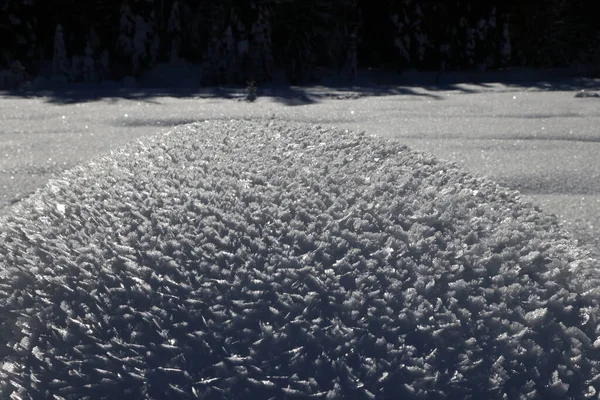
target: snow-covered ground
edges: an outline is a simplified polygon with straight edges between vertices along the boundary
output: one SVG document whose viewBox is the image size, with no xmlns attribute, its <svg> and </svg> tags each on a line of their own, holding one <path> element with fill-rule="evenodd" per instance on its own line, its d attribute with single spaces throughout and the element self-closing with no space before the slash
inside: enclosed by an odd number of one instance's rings
<svg viewBox="0 0 600 400">
<path fill-rule="evenodd" d="M 10 398 L 255 399 L 557 399 L 590 400 L 600 394 L 600 272 L 599 263 L 560 230 L 554 218 L 538 211 L 514 192 L 468 173 L 464 169 L 379 136 L 301 122 L 237 120 L 195 122 L 147 137 L 72 169 L 15 207 L 9 216 L 0 218 L 0 315 L 3 345 L 0 357 L 0 398 Z"/>
<path fill-rule="evenodd" d="M 574 98 L 575 91 L 583 87 L 592 90 L 600 87 L 599 82 L 562 80 L 549 84 L 526 84 L 532 73 L 523 73 L 509 83 L 494 83 L 492 78 L 505 78 L 501 73 L 481 80 L 480 84 L 448 84 L 460 80 L 461 76 L 445 76 L 446 84 L 440 87 L 427 86 L 433 76 L 409 73 L 404 85 L 394 85 L 382 78 L 383 86 L 361 85 L 337 89 L 321 86 L 306 88 L 275 86 L 259 89 L 259 99 L 253 103 L 242 102 L 243 90 L 235 88 L 193 90 L 179 89 L 124 89 L 104 87 L 39 93 L 27 98 L 4 93 L 0 100 L 0 212 L 41 186 L 51 177 L 102 152 L 108 151 L 141 136 L 178 124 L 208 119 L 226 119 L 235 117 L 268 118 L 310 122 L 361 130 L 395 139 L 415 148 L 461 164 L 471 171 L 485 175 L 504 185 L 521 191 L 544 210 L 557 214 L 566 227 L 588 243 L 600 246 L 600 121 L 600 98 Z M 407 85 L 408 80 L 425 86 Z"/>
</svg>

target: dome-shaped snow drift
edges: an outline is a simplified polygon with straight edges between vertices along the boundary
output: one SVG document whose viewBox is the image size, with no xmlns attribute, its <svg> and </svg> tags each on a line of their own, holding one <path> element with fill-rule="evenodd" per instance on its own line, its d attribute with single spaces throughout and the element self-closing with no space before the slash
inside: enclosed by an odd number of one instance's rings
<svg viewBox="0 0 600 400">
<path fill-rule="evenodd" d="M 369 135 L 289 122 L 237 121 L 209 121 L 178 127 L 166 134 L 152 136 L 70 171 L 28 199 L 0 224 L 0 398 L 113 399 L 276 399 L 309 398 L 342 399 L 596 399 L 600 390 L 600 331 L 597 263 L 557 228 L 555 220 L 487 180 L 473 177 L 458 167 Z"/>
</svg>

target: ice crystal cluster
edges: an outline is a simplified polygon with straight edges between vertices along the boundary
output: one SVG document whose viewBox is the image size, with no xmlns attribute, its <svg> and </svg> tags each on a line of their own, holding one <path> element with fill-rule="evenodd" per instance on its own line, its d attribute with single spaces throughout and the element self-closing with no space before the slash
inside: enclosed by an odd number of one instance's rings
<svg viewBox="0 0 600 400">
<path fill-rule="evenodd" d="M 590 259 L 550 217 L 496 184 L 394 142 L 362 133 L 293 122 L 235 120 L 200 122 L 148 137 L 69 171 L 17 207 L 0 224 L 0 398 L 30 399 L 194 399 L 597 399 L 600 388 L 600 332 L 597 260 Z"/>
</svg>

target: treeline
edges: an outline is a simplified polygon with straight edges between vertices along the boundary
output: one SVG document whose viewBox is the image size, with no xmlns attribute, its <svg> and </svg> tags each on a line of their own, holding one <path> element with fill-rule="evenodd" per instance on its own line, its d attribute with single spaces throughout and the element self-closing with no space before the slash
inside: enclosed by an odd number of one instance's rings
<svg viewBox="0 0 600 400">
<path fill-rule="evenodd" d="M 359 68 L 369 67 L 428 70 L 435 69 L 500 68 L 510 66 L 544 67 L 577 65 L 588 66 L 590 74 L 597 74 L 600 66 L 600 26 L 595 19 L 593 0 L 513 0 L 490 2 L 458 0 L 439 1 L 425 0 L 170 0 L 3 0 L 0 6 L 0 67 L 7 69 L 18 59 L 30 75 L 35 76 L 44 60 L 53 60 L 53 74 L 74 81 L 91 81 L 135 76 L 157 63 L 185 61 L 203 64 L 203 80 L 206 84 L 227 83 L 243 83 L 250 79 L 258 82 L 271 81 L 275 67 L 283 70 L 291 84 L 314 80 L 316 67 L 334 68 L 351 80 Z"/>
</svg>

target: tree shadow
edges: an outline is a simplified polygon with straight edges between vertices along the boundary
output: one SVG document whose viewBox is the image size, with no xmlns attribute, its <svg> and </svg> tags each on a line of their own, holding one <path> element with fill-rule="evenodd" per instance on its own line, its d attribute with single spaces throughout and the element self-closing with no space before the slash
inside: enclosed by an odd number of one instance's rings
<svg viewBox="0 0 600 400">
<path fill-rule="evenodd" d="M 520 69 L 484 72 L 463 71 L 439 73 L 439 71 L 398 73 L 394 71 L 368 69 L 360 72 L 353 82 L 349 83 L 338 76 L 333 78 L 325 77 L 312 84 L 303 86 L 292 86 L 284 84 L 271 84 L 257 85 L 257 97 L 267 97 L 285 106 L 299 106 L 319 103 L 327 99 L 355 99 L 365 97 L 394 96 L 408 95 L 424 97 L 435 100 L 446 99 L 439 92 L 452 91 L 470 94 L 492 91 L 500 85 L 511 90 L 571 91 L 590 90 L 600 90 L 600 80 L 573 77 L 569 70 L 544 70 Z M 0 91 L 0 96 L 20 98 L 40 98 L 51 104 L 72 104 L 99 101 L 117 101 L 123 99 L 157 104 L 159 97 L 211 99 L 220 99 L 244 101 L 246 96 L 246 88 L 239 85 L 230 85 L 206 87 L 147 87 L 125 88 L 115 81 L 101 84 L 69 84 L 53 87 L 42 87 L 38 89 Z"/>
<path fill-rule="evenodd" d="M 0 96 L 20 98 L 42 98 L 46 103 L 62 105 L 102 101 L 116 102 L 122 99 L 157 104 L 160 97 L 210 99 L 220 99 L 246 101 L 246 87 L 232 85 L 215 87 L 185 88 L 136 88 L 104 87 L 100 85 L 69 85 L 68 87 L 37 90 L 16 90 L 0 92 Z M 318 86 L 293 86 L 270 84 L 265 84 L 257 88 L 257 97 L 267 97 L 278 103 L 288 106 L 299 106 L 319 103 L 325 100 L 332 99 L 340 100 L 393 95 L 405 95 L 422 96 L 443 101 L 444 97 L 434 93 L 420 92 L 413 88 L 409 88 L 390 85 L 367 85 L 363 84 L 343 86 L 338 85 Z"/>
<path fill-rule="evenodd" d="M 298 106 L 318 103 L 318 100 L 312 96 L 309 96 L 302 87 L 288 86 L 284 86 L 268 85 L 266 86 L 257 88 L 257 96 L 260 97 L 264 96 L 274 99 L 274 101 L 287 106 Z"/>
<path fill-rule="evenodd" d="M 92 102 L 99 101 L 118 101 L 123 99 L 156 104 L 161 104 L 154 99 L 162 97 L 187 98 L 212 98 L 233 99 L 237 97 L 234 89 L 218 87 L 193 89 L 181 88 L 129 88 L 113 87 L 102 85 L 82 85 L 69 85 L 64 87 L 58 88 L 35 90 L 16 90 L 1 92 L 0 93 L 8 97 L 31 98 L 42 98 L 48 103 L 61 105 Z"/>
<path fill-rule="evenodd" d="M 109 124 L 114 126 L 137 127 L 147 126 L 170 127 L 194 123 L 194 122 L 198 122 L 198 119 L 189 119 L 167 118 L 142 119 L 130 118 L 125 118 L 127 119 L 122 119 L 117 122 L 109 122 Z"/>
<path fill-rule="evenodd" d="M 292 87 L 288 86 L 267 86 L 259 91 L 259 95 L 271 98 L 276 102 L 289 106 L 305 105 L 318 103 L 328 99 L 341 100 L 349 100 L 367 97 L 375 97 L 405 95 L 420 96 L 436 100 L 444 100 L 446 97 L 433 93 L 421 92 L 413 88 L 409 88 L 391 85 L 362 84 L 345 85 L 312 86 L 300 87 L 296 86 Z"/>
<path fill-rule="evenodd" d="M 574 134 L 572 135 L 544 136 L 542 135 L 521 135 L 499 136 L 494 136 L 490 137 L 490 140 L 523 141 L 542 141 L 575 142 L 600 143 L 600 137 L 595 137 L 579 135 Z"/>
<path fill-rule="evenodd" d="M 600 80 L 576 76 L 569 68 L 545 69 L 524 69 L 510 69 L 485 72 L 453 72 L 442 76 L 437 84 L 424 84 L 422 87 L 432 91 L 441 90 L 452 90 L 467 93 L 478 93 L 496 89 L 499 84 L 509 90 L 520 91 L 526 90 L 549 91 L 561 91 L 600 90 Z"/>
</svg>

